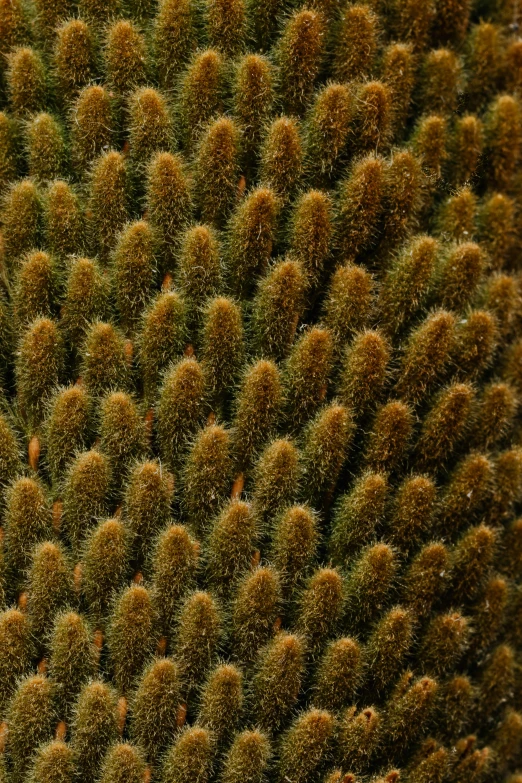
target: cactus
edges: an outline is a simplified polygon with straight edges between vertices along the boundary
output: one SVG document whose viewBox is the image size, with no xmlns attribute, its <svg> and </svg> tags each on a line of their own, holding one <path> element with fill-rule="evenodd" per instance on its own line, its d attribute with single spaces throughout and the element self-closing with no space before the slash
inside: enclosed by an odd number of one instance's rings
<svg viewBox="0 0 522 783">
<path fill-rule="evenodd" d="M 520 398 L 522 390 L 520 177 L 522 58 L 514 0 L 374 0 L 366 2 L 255 0 L 78 0 L 0 0 L 0 780 L 117 783 L 290 783 L 515 783 L 521 776 L 522 465 Z"/>
</svg>

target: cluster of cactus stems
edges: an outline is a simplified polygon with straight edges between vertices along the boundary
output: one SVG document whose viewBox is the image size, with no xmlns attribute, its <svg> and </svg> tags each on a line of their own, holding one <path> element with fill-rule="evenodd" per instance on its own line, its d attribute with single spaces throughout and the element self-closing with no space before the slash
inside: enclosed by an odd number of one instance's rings
<svg viewBox="0 0 522 783">
<path fill-rule="evenodd" d="M 522 783 L 522 368 L 522 39 L 518 38 L 517 2 L 505 0 L 168 0 L 0 0 L 0 783 Z"/>
</svg>

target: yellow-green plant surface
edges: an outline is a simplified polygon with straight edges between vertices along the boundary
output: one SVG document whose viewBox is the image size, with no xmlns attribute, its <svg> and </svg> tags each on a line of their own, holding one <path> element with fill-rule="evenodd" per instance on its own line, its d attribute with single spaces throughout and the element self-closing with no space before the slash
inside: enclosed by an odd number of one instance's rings
<svg viewBox="0 0 522 783">
<path fill-rule="evenodd" d="M 522 238 L 522 52 L 517 0 L 0 0 L 0 783 L 522 783 Z"/>
</svg>

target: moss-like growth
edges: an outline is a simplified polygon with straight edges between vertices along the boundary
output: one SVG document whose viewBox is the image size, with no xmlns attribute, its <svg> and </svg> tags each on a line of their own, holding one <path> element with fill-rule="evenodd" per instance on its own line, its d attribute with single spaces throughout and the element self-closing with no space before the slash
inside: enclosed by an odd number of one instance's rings
<svg viewBox="0 0 522 783">
<path fill-rule="evenodd" d="M 338 570 L 330 568 L 319 568 L 309 579 L 299 598 L 296 613 L 296 628 L 305 638 L 308 653 L 313 657 L 317 656 L 322 650 L 335 631 L 343 610 L 343 579 Z"/>
<path fill-rule="evenodd" d="M 420 205 L 421 190 L 423 183 L 423 178 L 420 160 L 412 152 L 400 150 L 394 153 L 384 171 L 383 180 L 383 243 L 385 248 L 391 248 L 395 246 L 406 237 L 410 230 L 414 227 Z"/>
<path fill-rule="evenodd" d="M 21 678 L 30 672 L 33 655 L 33 644 L 30 633 L 30 629 L 26 614 L 15 608 L 1 612 L 0 617 L 0 643 L 3 653 L 0 659 L 0 675 L 2 679 L 3 686 L 0 698 L 0 709 L 3 716 L 7 706 Z"/>
<path fill-rule="evenodd" d="M 318 666 L 312 693 L 312 703 L 317 707 L 333 711 L 337 713 L 351 702 L 360 683 L 362 671 L 362 659 L 360 645 L 353 639 L 346 637 L 329 643 L 323 656 Z"/>
<path fill-rule="evenodd" d="M 499 27 L 488 21 L 482 21 L 472 27 L 467 42 L 465 61 L 465 65 L 470 74 L 466 86 L 466 94 L 467 104 L 473 109 L 481 109 L 498 88 L 500 73 L 502 53 L 502 41 Z"/>
<path fill-rule="evenodd" d="M 384 167 L 382 157 L 370 155 L 355 162 L 347 178 L 341 182 L 339 196 L 339 210 L 338 215 L 339 223 L 338 240 L 342 262 L 351 262 L 361 253 L 371 247 L 375 240 L 382 211 L 382 203 L 384 180 Z"/>
<path fill-rule="evenodd" d="M 82 352 L 81 376 L 89 392 L 96 397 L 113 388 L 126 389 L 129 384 L 130 369 L 124 340 L 120 332 L 112 324 L 97 321 L 87 330 Z"/>
<path fill-rule="evenodd" d="M 261 647 L 267 643 L 274 632 L 274 625 L 280 608 L 281 596 L 280 580 L 276 571 L 270 567 L 260 567 L 246 575 L 239 585 L 231 608 L 232 622 L 232 634 L 235 656 L 240 663 L 248 666 L 254 662 Z"/>
<path fill-rule="evenodd" d="M 181 699 L 180 692 L 181 685 L 177 665 L 168 658 L 160 658 L 151 663 L 145 670 L 141 678 L 132 702 L 132 737 L 136 745 L 144 749 L 148 761 L 155 766 L 166 747 L 170 737 L 176 732 L 178 710 Z"/>
<path fill-rule="evenodd" d="M 512 199 L 500 193 L 494 193 L 488 199 L 484 201 L 478 215 L 479 237 L 485 249 L 494 268 L 498 269 L 509 262 L 514 240 L 515 203 Z"/>
<path fill-rule="evenodd" d="M 341 401 L 351 409 L 358 418 L 364 416 L 380 398 L 386 378 L 390 353 L 388 344 L 382 334 L 377 331 L 369 330 L 357 334 L 345 354 L 338 383 L 338 393 Z"/>
<path fill-rule="evenodd" d="M 162 767 L 162 780 L 166 783 L 183 783 L 188 780 L 196 780 L 202 783 L 208 783 L 213 769 L 214 745 L 211 732 L 199 726 L 190 726 L 181 732 L 166 755 Z"/>
<path fill-rule="evenodd" d="M 82 452 L 70 463 L 62 485 L 63 511 L 62 524 L 64 533 L 76 552 L 79 546 L 96 520 L 108 513 L 108 497 L 110 488 L 111 474 L 107 459 L 97 450 Z"/>
<path fill-rule="evenodd" d="M 343 157 L 349 136 L 353 114 L 352 95 L 347 85 L 343 84 L 329 84 L 319 92 L 307 117 L 306 129 L 307 133 L 306 139 L 307 169 L 315 185 L 327 185 L 336 174 Z"/>
<path fill-rule="evenodd" d="M 246 29 L 245 4 L 244 0 L 234 0 L 228 3 L 224 0 L 209 0 L 206 9 L 206 31 L 211 46 L 230 57 L 238 55 L 243 49 Z"/>
<path fill-rule="evenodd" d="M 265 271 L 272 253 L 276 225 L 277 209 L 277 202 L 274 192 L 268 188 L 258 188 L 253 191 L 239 204 L 230 220 L 228 228 L 227 259 L 233 287 L 236 292 L 243 296 L 249 292 L 252 287 L 252 277 Z"/>
<path fill-rule="evenodd" d="M 195 313 L 190 317 L 193 322 L 198 320 L 198 316 L 208 299 L 217 295 L 222 287 L 222 266 L 220 258 L 220 249 L 217 234 L 211 226 L 203 225 L 195 225 L 182 234 L 181 239 L 179 263 L 177 275 L 177 281 L 187 304 Z"/>
<path fill-rule="evenodd" d="M 458 99 L 458 94 L 462 79 L 461 72 L 462 66 L 456 54 L 450 49 L 441 48 L 431 50 L 424 60 L 422 68 L 422 103 L 425 111 L 443 114 L 450 114 L 455 111 Z"/>
<path fill-rule="evenodd" d="M 116 236 L 128 219 L 128 178 L 126 162 L 124 156 L 115 151 L 110 151 L 101 155 L 94 163 L 91 176 L 89 204 L 89 226 L 93 247 L 100 255 L 102 259 L 106 260 L 116 241 Z"/>
<path fill-rule="evenodd" d="M 133 540 L 133 548 L 141 561 L 150 547 L 152 541 L 160 530 L 164 527 L 169 518 L 173 491 L 173 476 L 162 469 L 161 463 L 154 461 L 146 461 L 137 464 L 130 474 L 124 497 L 123 513 Z"/>
<path fill-rule="evenodd" d="M 160 392 L 157 410 L 157 434 L 161 458 L 172 471 L 179 468 L 191 438 L 203 422 L 205 410 L 204 387 L 204 377 L 200 366 L 194 358 L 190 357 L 181 360 L 167 371 Z M 163 295 L 169 297 L 177 297 L 175 293 Z M 163 340 L 166 334 L 161 334 Z"/>
<path fill-rule="evenodd" d="M 372 276 L 363 267 L 349 263 L 338 267 L 332 276 L 323 305 L 324 313 L 324 322 L 334 336 L 336 352 L 339 353 L 341 346 L 346 345 L 349 339 L 354 336 L 367 325 L 373 312 L 374 298 L 374 282 Z M 359 340 L 366 341 L 366 336 L 361 336 Z M 378 335 L 377 331 L 372 333 L 373 336 Z"/>
<path fill-rule="evenodd" d="M 364 660 L 368 673 L 370 687 L 378 694 L 384 693 L 393 683 L 403 668 L 406 657 L 409 653 L 413 641 L 414 619 L 409 611 L 400 606 L 396 606 L 389 610 L 376 625 L 368 641 L 364 654 Z"/>
<path fill-rule="evenodd" d="M 152 41 L 152 47 L 160 85 L 163 90 L 169 89 L 172 84 L 196 47 L 196 35 L 194 9 L 190 0 L 161 0 L 158 10 L 153 22 Z"/>
<path fill-rule="evenodd" d="M 82 616 L 73 612 L 64 612 L 57 615 L 54 622 L 50 643 L 49 674 L 55 684 L 54 698 L 59 716 L 66 719 L 70 716 L 72 707 L 84 684 L 96 675 L 98 652 L 91 639 L 91 630 Z"/>
<path fill-rule="evenodd" d="M 413 476 L 404 480 L 398 488 L 393 501 L 392 512 L 388 530 L 388 537 L 391 543 L 406 551 L 414 548 L 420 539 L 428 533 L 435 508 L 436 490 L 434 483 L 428 477 L 420 476 Z"/>
<path fill-rule="evenodd" d="M 305 276 L 300 263 L 290 258 L 276 263 L 259 282 L 256 295 L 254 299 L 251 323 L 254 341 L 264 355 L 278 359 L 283 358 L 287 353 L 293 341 L 303 309 L 304 302 Z"/>
<path fill-rule="evenodd" d="M 482 668 L 478 681 L 477 705 L 481 715 L 485 718 L 496 714 L 504 703 L 508 700 L 514 684 L 514 669 L 515 661 L 514 650 L 507 645 L 498 645 L 493 651 Z"/>
<path fill-rule="evenodd" d="M 238 723 L 243 707 L 243 676 L 238 668 L 232 664 L 226 663 L 216 667 L 210 674 L 202 691 L 198 714 L 198 724 L 211 731 L 217 747 L 222 749 L 228 746 Z"/>
<path fill-rule="evenodd" d="M 11 483 L 6 492 L 5 530 L 8 553 L 8 561 L 14 572 L 15 583 L 19 583 L 30 562 L 31 551 L 35 545 L 50 536 L 52 532 L 52 522 L 51 511 L 44 487 L 38 480 L 27 477 L 21 477 Z"/>
<path fill-rule="evenodd" d="M 245 730 L 236 736 L 234 743 L 225 757 L 223 769 L 220 779 L 220 783 L 262 783 L 271 755 L 271 747 L 267 736 L 258 730 Z"/>
<path fill-rule="evenodd" d="M 80 175 L 84 174 L 98 155 L 111 146 L 114 138 L 114 121 L 112 101 L 109 92 L 101 86 L 95 85 L 83 88 L 74 104 L 71 120 L 71 134 L 73 146 L 73 160 L 75 168 Z"/>
<path fill-rule="evenodd" d="M 399 332 L 405 327 L 424 304 L 430 287 L 439 249 L 439 244 L 435 238 L 425 235 L 419 235 L 404 245 L 393 259 L 384 278 L 380 293 L 379 306 L 384 322 L 384 328 L 392 334 Z"/>
<path fill-rule="evenodd" d="M 367 6 L 360 4 L 354 4 L 345 10 L 342 17 L 336 43 L 332 69 L 334 77 L 343 82 L 348 82 L 355 79 L 367 77 L 372 73 L 377 48 L 378 36 L 378 20 L 376 14 Z"/>
<path fill-rule="evenodd" d="M 390 133 L 391 111 L 391 96 L 389 88 L 385 83 L 378 81 L 372 81 L 361 84 L 354 97 L 354 114 L 353 123 L 354 145 L 356 150 L 362 153 L 367 153 L 373 150 L 376 151 L 386 147 Z"/>
<path fill-rule="evenodd" d="M 100 403 L 100 424 L 99 428 L 100 442 L 100 449 L 107 457 L 113 473 L 113 479 L 121 479 L 132 461 L 143 456 L 146 449 L 145 426 L 136 403 L 131 396 L 123 392 L 113 392 L 105 397 Z"/>
<path fill-rule="evenodd" d="M 197 570 L 199 553 L 199 546 L 190 536 L 187 530 L 182 525 L 171 525 L 162 532 L 155 543 L 150 565 L 154 601 L 164 632 L 169 633 L 182 598 L 194 585 Z"/>
<path fill-rule="evenodd" d="M 53 685 L 51 680 L 42 675 L 37 674 L 26 678 L 21 681 L 11 701 L 7 717 L 9 728 L 8 748 L 11 761 L 11 772 L 12 780 L 16 783 L 22 783 L 26 778 L 32 756 L 40 744 L 51 739 L 54 726 L 55 716 L 53 705 Z"/>
<path fill-rule="evenodd" d="M 315 11 L 304 9 L 293 14 L 286 23 L 276 48 L 276 58 L 280 71 L 280 93 L 284 111 L 290 115 L 299 115 L 303 113 L 310 98 L 316 78 L 318 74 L 324 52 L 323 45 L 324 32 L 323 27 L 324 23 L 321 15 Z"/>
<path fill-rule="evenodd" d="M 317 190 L 310 190 L 302 195 L 296 202 L 292 213 L 290 225 L 290 252 L 292 257 L 299 261 L 307 277 L 307 287 L 313 291 L 322 279 L 329 257 L 333 228 L 332 200 L 326 192 Z"/>
<path fill-rule="evenodd" d="M 98 622 L 106 618 L 115 596 L 122 586 L 127 575 L 130 551 L 127 532 L 123 524 L 118 519 L 111 519 L 99 523 L 86 538 L 81 561 L 81 592 L 94 618 Z"/>
<path fill-rule="evenodd" d="M 111 25 L 107 32 L 104 51 L 104 58 L 108 84 L 120 96 L 124 95 L 141 84 L 146 80 L 147 64 L 147 55 L 145 41 L 137 26 L 131 20 L 118 20 Z"/>
<path fill-rule="evenodd" d="M 128 331 L 133 331 L 146 305 L 151 296 L 155 278 L 156 267 L 155 262 L 155 244 L 153 232 L 149 223 L 145 221 L 138 221 L 129 225 L 119 236 L 112 259 L 113 275 L 116 303 L 119 312 L 121 325 Z"/>
<path fill-rule="evenodd" d="M 223 297 L 218 297 L 209 301 L 203 313 L 203 323 L 201 333 L 201 352 L 202 366 L 208 391 L 213 401 L 221 401 L 227 390 L 236 380 L 244 359 L 242 312 L 233 300 Z"/>
<path fill-rule="evenodd" d="M 144 382 L 144 391 L 146 399 L 152 401 L 156 395 L 158 385 L 165 369 L 176 355 L 180 355 L 186 343 L 186 323 L 187 309 L 184 300 L 174 291 L 165 291 L 157 296 L 151 303 L 144 314 L 143 327 L 139 336 L 139 356 Z M 188 377 L 192 377 L 189 368 L 195 371 L 197 367 L 195 360 L 185 360 L 193 363 L 188 365 L 182 363 L 165 373 L 159 404 L 158 414 L 163 423 L 159 425 L 160 439 L 172 438 L 171 444 L 175 441 L 172 425 L 169 421 L 173 415 L 171 406 L 175 407 L 175 388 L 186 374 L 181 368 L 188 369 Z M 185 381 L 184 395 L 189 391 Z M 201 398 L 201 388 L 195 393 L 200 395 Z M 163 419 L 163 414 L 167 411 L 168 415 Z M 177 379 L 177 372 L 183 376 Z M 166 425 L 167 433 L 162 430 Z M 185 406 L 188 399 L 184 398 Z M 178 435 L 184 434 L 178 431 Z"/>
<path fill-rule="evenodd" d="M 237 191 L 239 151 L 239 132 L 236 123 L 228 117 L 221 117 L 214 121 L 203 134 L 198 149 L 195 164 L 195 198 L 203 221 L 208 222 L 217 226 L 222 226 L 233 206 Z"/>
<path fill-rule="evenodd" d="M 428 188 L 432 189 L 437 187 L 441 179 L 444 165 L 448 156 L 447 150 L 448 140 L 448 130 L 446 118 L 439 115 L 431 114 L 419 120 L 413 135 L 413 147 L 421 163 L 423 171 L 428 179 Z"/>
<path fill-rule="evenodd" d="M 85 239 L 85 221 L 82 206 L 78 194 L 72 187 L 62 180 L 56 180 L 49 185 L 44 205 L 45 235 L 48 248 L 60 261 L 66 257 L 80 252 L 84 249 Z"/>
<path fill-rule="evenodd" d="M 316 709 L 312 709 L 298 716 L 292 726 L 283 738 L 279 763 L 279 779 L 284 780 L 291 774 L 295 783 L 302 783 L 318 772 L 327 756 L 334 731 L 334 717 L 327 711 Z"/>
<path fill-rule="evenodd" d="M 358 713 L 356 707 L 350 707 L 342 714 L 339 726 L 339 755 L 344 767 L 359 773 L 366 772 L 375 755 L 381 718 L 380 714 L 373 708 L 367 708 Z"/>
<path fill-rule="evenodd" d="M 39 640 L 40 647 L 45 641 L 47 635 L 51 633 L 55 618 L 58 612 L 72 604 L 73 600 L 73 577 L 71 565 L 68 555 L 62 545 L 47 541 L 36 546 L 33 551 L 27 577 L 28 598 L 27 611 L 32 634 Z"/>
<path fill-rule="evenodd" d="M 404 755 L 414 742 L 419 740 L 427 730 L 434 706 L 438 688 L 437 681 L 426 676 L 415 680 L 412 672 L 406 672 L 386 705 L 386 721 L 383 725 L 384 745 L 389 754 L 389 758 L 399 758 Z"/>
<path fill-rule="evenodd" d="M 394 135 L 401 136 L 404 131 L 404 127 L 410 108 L 411 98 L 415 82 L 415 58 L 411 44 L 403 43 L 392 43 L 384 50 L 382 62 L 382 78 L 389 89 L 392 106 L 391 127 Z"/>
<path fill-rule="evenodd" d="M 464 676 L 457 676 L 447 681 L 439 690 L 435 713 L 435 717 L 440 727 L 440 733 L 442 737 L 452 740 L 461 735 L 469 723 L 470 713 L 475 697 L 475 691 L 469 679 Z"/>
<path fill-rule="evenodd" d="M 438 231 L 442 236 L 458 242 L 462 242 L 471 239 L 476 232 L 477 198 L 469 186 L 464 186 L 460 188 L 442 204 L 438 212 L 436 220 L 436 226 Z"/>
<path fill-rule="evenodd" d="M 79 775 L 92 774 L 97 775 L 102 761 L 108 748 L 117 738 L 117 706 L 116 695 L 112 688 L 100 680 L 94 680 L 83 687 L 76 703 L 72 727 L 71 747 L 73 751 L 76 768 Z"/>
<path fill-rule="evenodd" d="M 438 302 L 442 307 L 458 312 L 462 311 L 471 301 L 481 278 L 485 263 L 483 253 L 479 245 L 471 242 L 466 242 L 455 245 L 447 251 L 438 271 L 438 279 L 434 294 Z"/>
<path fill-rule="evenodd" d="M 449 565 L 449 553 L 443 543 L 433 543 L 424 547 L 412 561 L 404 577 L 404 585 L 402 591 L 402 601 L 419 619 L 428 615 L 434 603 L 441 595 L 446 584 L 446 571 Z"/>
<path fill-rule="evenodd" d="M 74 776 L 75 768 L 73 752 L 66 742 L 60 739 L 56 739 L 48 743 L 39 746 L 32 762 L 30 771 L 27 779 L 33 783 L 46 783 L 51 780 L 57 783 L 72 783 Z"/>
<path fill-rule="evenodd" d="M 188 153 L 193 151 L 202 132 L 207 126 L 211 119 L 222 112 L 224 107 L 225 67 L 222 55 L 212 48 L 198 53 L 194 56 L 181 80 L 178 111 L 180 132 L 182 142 Z"/>
<path fill-rule="evenodd" d="M 449 359 L 449 354 L 455 339 L 455 316 L 449 312 L 441 310 L 430 315 L 411 333 L 405 346 L 396 391 L 414 402 L 420 401 L 431 388 L 444 369 Z"/>
<path fill-rule="evenodd" d="M 407 453 L 412 432 L 413 422 L 413 412 L 409 405 L 402 402 L 393 400 L 379 408 L 375 416 L 365 452 L 365 461 L 369 468 L 376 471 L 391 471 L 397 468 L 403 461 Z"/>
<path fill-rule="evenodd" d="M 484 455 L 473 453 L 460 461 L 451 475 L 441 502 L 439 514 L 441 527 L 445 533 L 452 533 L 462 528 L 463 524 L 469 520 L 471 514 L 477 511 L 488 495 L 491 486 L 492 476 L 492 465 Z"/>
<path fill-rule="evenodd" d="M 21 47 L 13 50 L 8 56 L 8 64 L 6 77 L 8 94 L 10 106 L 13 113 L 20 116 L 32 114 L 42 110 L 45 106 L 46 92 L 45 69 L 40 55 L 33 48 Z"/>
<path fill-rule="evenodd" d="M 252 504 L 255 515 L 261 524 L 266 523 L 287 505 L 291 504 L 297 496 L 298 484 L 301 472 L 298 453 L 294 444 L 286 439 L 278 439 L 269 444 L 262 453 L 254 469 L 253 482 Z"/>
<path fill-rule="evenodd" d="M 450 143 L 451 151 L 451 170 L 456 183 L 461 185 L 469 181 L 477 171 L 484 145 L 483 128 L 481 120 L 473 114 L 469 114 L 457 119 L 455 126 L 453 137 Z"/>
<path fill-rule="evenodd" d="M 462 537 L 452 552 L 451 564 L 449 576 L 451 583 L 450 587 L 452 600 L 459 602 L 471 600 L 478 594 L 487 576 L 488 569 L 493 560 L 496 540 L 496 535 L 494 530 L 482 524 L 477 527 L 469 529 Z"/>
<path fill-rule="evenodd" d="M 56 32 L 56 37 L 54 49 L 54 64 L 61 103 L 67 106 L 75 97 L 78 93 L 95 75 L 95 60 L 94 43 L 92 31 L 88 24 L 80 19 L 71 19 L 59 26 Z"/>
<path fill-rule="evenodd" d="M 76 385 L 58 390 L 53 397 L 50 404 L 45 423 L 45 435 L 46 459 L 51 475 L 55 487 L 61 479 L 69 463 L 77 451 L 81 451 L 89 444 L 92 430 L 92 403 L 89 395 L 81 385 Z"/>
<path fill-rule="evenodd" d="M 263 446 L 273 433 L 282 408 L 282 393 L 280 375 L 275 363 L 265 360 L 261 360 L 247 369 L 239 388 L 235 402 L 235 414 L 233 422 L 232 439 L 238 467 L 241 471 L 248 469 L 252 462 Z"/>
<path fill-rule="evenodd" d="M 515 171 L 519 158 L 521 145 L 522 125 L 520 108 L 515 98 L 508 95 L 502 95 L 490 106 L 485 125 L 485 146 L 486 162 L 490 184 L 497 189 L 506 189 L 509 185 Z"/>
<path fill-rule="evenodd" d="M 81 344 L 91 324 L 101 319 L 108 314 L 108 282 L 96 261 L 88 258 L 81 257 L 71 259 L 68 266 L 64 298 L 61 311 L 61 324 L 68 342 L 76 347 Z"/>
<path fill-rule="evenodd" d="M 419 459 L 419 469 L 428 468 L 432 470 L 439 470 L 450 457 L 462 439 L 468 425 L 474 401 L 474 391 L 472 385 L 456 383 L 447 387 L 440 392 L 425 419 L 416 446 L 416 453 Z"/>
<path fill-rule="evenodd" d="M 14 179 L 16 174 L 16 142 L 15 121 L 3 112 L 0 112 L 0 184 L 3 189 L 9 182 Z"/>
<path fill-rule="evenodd" d="M 297 123 L 289 117 L 283 116 L 273 121 L 267 130 L 260 152 L 260 161 L 259 176 L 261 183 L 268 185 L 282 201 L 287 201 L 293 193 L 301 175 L 303 163 L 303 148 Z"/>
<path fill-rule="evenodd" d="M 303 472 L 305 496 L 315 507 L 320 507 L 330 502 L 340 474 L 347 457 L 354 432 L 353 421 L 348 409 L 334 402 L 319 412 L 304 432 L 303 455 Z"/>
<path fill-rule="evenodd" d="M 492 577 L 486 584 L 477 604 L 474 608 L 471 619 L 470 652 L 474 655 L 479 655 L 488 649 L 496 639 L 506 619 L 506 610 L 508 599 L 508 586 L 506 581 L 499 577 Z"/>
<path fill-rule="evenodd" d="M 281 575 L 281 582 L 284 595 L 292 595 L 295 588 L 299 586 L 309 571 L 315 559 L 318 543 L 317 519 L 312 510 L 306 506 L 290 506 L 277 518 L 271 540 L 271 558 L 275 566 Z"/>
<path fill-rule="evenodd" d="M 326 396 L 327 387 L 333 359 L 333 349 L 331 333 L 326 329 L 319 327 L 313 327 L 306 332 L 294 346 L 287 360 L 284 370 L 284 379 L 287 397 L 287 412 L 292 424 L 293 428 L 297 429 L 307 422 L 315 413 Z"/>
<path fill-rule="evenodd" d="M 0 7 L 0 31 L 1 49 L 2 55 L 7 54 L 12 47 L 26 43 L 29 37 L 29 20 L 27 10 L 23 4 L 17 0 L 13 1 L 5 0 Z"/>
<path fill-rule="evenodd" d="M 52 318 L 55 312 L 58 290 L 58 270 L 55 262 L 46 252 L 36 251 L 29 254 L 22 260 L 14 278 L 14 289 L 12 293 L 13 318 L 15 330 L 19 333 L 23 333 L 30 323 L 38 317 Z"/>
<path fill-rule="evenodd" d="M 209 592 L 197 591 L 187 597 L 182 606 L 178 618 L 175 639 L 176 660 L 179 666 L 185 694 L 192 694 L 194 689 L 202 685 L 215 660 L 222 630 L 222 620 L 221 613 L 217 604 Z"/>
<path fill-rule="evenodd" d="M 233 499 L 223 510 L 214 522 L 208 538 L 207 553 L 207 567 L 209 582 L 221 595 L 229 596 L 238 580 L 248 569 L 251 563 L 256 535 L 255 521 L 250 506 L 242 501 Z"/>
<path fill-rule="evenodd" d="M 332 523 L 332 530 L 329 542 L 329 548 L 333 561 L 338 564 L 346 564 L 353 555 L 365 544 L 371 540 L 384 514 L 388 490 L 388 484 L 386 474 L 367 472 L 357 479 L 352 489 L 341 497 L 334 511 Z"/>
<path fill-rule="evenodd" d="M 13 268 L 18 258 L 38 246 L 42 227 L 42 202 L 41 195 L 35 183 L 28 179 L 24 179 L 11 185 L 6 192 L 3 201 L 1 213 L 4 241 L 4 250 L 8 268 Z"/>
<path fill-rule="evenodd" d="M 128 743 L 120 743 L 112 746 L 106 754 L 101 770 L 100 779 L 100 783 L 143 783 L 146 768 L 142 753 L 139 749 Z"/>
<path fill-rule="evenodd" d="M 253 717 L 259 727 L 267 731 L 278 731 L 286 726 L 294 708 L 302 685 L 305 668 L 305 651 L 303 640 L 295 634 L 280 632 L 260 654 L 252 683 L 253 699 Z"/>
<path fill-rule="evenodd" d="M 379 616 L 383 607 L 389 598 L 397 570 L 397 561 L 396 554 L 390 546 L 382 542 L 366 548 L 354 563 L 346 579 L 345 592 L 345 608 L 347 627 L 354 631 L 364 629 Z"/>
<path fill-rule="evenodd" d="M 431 621 L 422 638 L 418 657 L 422 659 L 424 670 L 437 676 L 441 676 L 453 670 L 465 652 L 469 640 L 470 627 L 467 619 L 457 612 L 452 612 L 445 614 L 439 614 Z"/>
<path fill-rule="evenodd" d="M 184 496 L 183 500 L 189 522 L 197 533 L 207 530 L 209 522 L 219 509 L 226 495 L 230 485 L 232 464 L 230 454 L 230 437 L 227 431 L 219 425 L 210 425 L 201 431 L 197 437 L 185 463 L 184 474 Z"/>
<path fill-rule="evenodd" d="M 471 310 L 467 315 L 458 325 L 455 336 L 455 344 L 452 352 L 454 360 L 458 355 L 458 372 L 463 380 L 473 380 L 479 378 L 490 363 L 497 344 L 498 334 L 496 319 L 492 314 L 484 310 Z"/>
<path fill-rule="evenodd" d="M 144 87 L 136 89 L 129 97 L 128 104 L 129 143 L 131 157 L 136 166 L 146 166 L 153 154 L 159 151 L 168 151 L 172 145 L 172 126 L 169 107 L 165 96 L 153 88 Z"/>
<path fill-rule="evenodd" d="M 146 198 L 147 216 L 157 235 L 157 240 L 162 256 L 162 269 L 170 271 L 174 265 L 174 257 L 183 232 L 190 218 L 192 204 L 190 183 L 187 178 L 182 159 L 168 152 L 158 152 L 151 157 L 147 170 L 146 191 Z"/>
<path fill-rule="evenodd" d="M 265 126 L 269 120 L 274 99 L 274 80 L 273 67 L 270 61 L 261 55 L 250 53 L 241 58 L 237 66 L 233 86 L 234 112 L 242 132 L 242 156 L 247 166 L 253 167 L 257 160 L 259 148 Z"/>
<path fill-rule="evenodd" d="M 145 662 L 155 649 L 157 631 L 155 625 L 156 617 L 150 592 L 147 588 L 139 584 L 133 584 L 123 591 L 116 604 L 107 629 L 107 644 L 109 656 L 109 665 L 114 677 L 114 681 L 119 691 L 124 694 L 128 693 L 136 678 L 141 672 Z"/>
<path fill-rule="evenodd" d="M 65 166 L 66 156 L 65 142 L 62 128 L 58 121 L 51 115 L 44 112 L 40 112 L 28 122 L 26 130 L 26 141 L 29 175 L 38 182 L 43 183 L 56 178 L 63 174 Z"/>
</svg>

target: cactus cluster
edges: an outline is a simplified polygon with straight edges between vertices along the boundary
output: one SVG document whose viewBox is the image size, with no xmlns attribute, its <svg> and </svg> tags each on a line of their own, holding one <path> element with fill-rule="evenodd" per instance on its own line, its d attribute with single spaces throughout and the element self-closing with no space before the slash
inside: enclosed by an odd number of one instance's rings
<svg viewBox="0 0 522 783">
<path fill-rule="evenodd" d="M 522 51 L 514 0 L 0 0 L 0 783 L 522 783 L 522 478 Z"/>
</svg>

